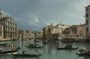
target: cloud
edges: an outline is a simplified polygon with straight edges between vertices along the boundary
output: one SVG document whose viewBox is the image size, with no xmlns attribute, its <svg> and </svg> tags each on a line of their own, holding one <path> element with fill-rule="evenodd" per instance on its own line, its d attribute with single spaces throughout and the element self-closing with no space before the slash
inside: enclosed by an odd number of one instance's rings
<svg viewBox="0 0 90 59">
<path fill-rule="evenodd" d="M 6 14 L 12 15 L 15 19 L 16 17 L 16 22 L 17 22 L 19 26 L 21 26 L 25 29 L 31 28 L 35 30 L 39 30 L 39 29 L 43 28 L 43 26 L 47 25 L 54 22 L 56 24 L 61 22 L 67 24 L 71 24 L 69 25 L 83 23 L 85 22 L 85 20 L 83 16 L 85 15 L 85 9 L 84 7 L 88 5 L 90 1 L 88 0 L 0 0 L 0 8 L 6 11 L 8 13 Z"/>
<path fill-rule="evenodd" d="M 39 23 L 39 19 L 38 16 L 36 16 L 31 13 L 27 14 L 21 15 L 21 19 L 25 22 L 26 22 L 32 25 L 37 25 Z"/>
<path fill-rule="evenodd" d="M 35 15 L 31 13 L 27 13 L 29 14 L 25 14 L 21 16 L 19 17 L 21 18 L 16 18 L 16 22 L 20 25 L 17 26 L 24 28 L 25 29 L 30 29 L 34 30 L 34 31 L 38 29 L 41 30 L 44 25 L 43 23 L 45 22 L 42 22 L 42 24 L 38 16 Z"/>
</svg>

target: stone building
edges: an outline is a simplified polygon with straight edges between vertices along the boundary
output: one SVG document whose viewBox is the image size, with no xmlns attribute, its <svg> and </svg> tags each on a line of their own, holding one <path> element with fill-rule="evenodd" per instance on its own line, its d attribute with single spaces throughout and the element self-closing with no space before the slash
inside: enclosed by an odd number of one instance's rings
<svg viewBox="0 0 90 59">
<path fill-rule="evenodd" d="M 67 38 L 85 38 L 86 34 L 86 29 L 85 24 L 80 24 L 82 25 L 73 25 L 67 28 L 63 31 L 63 33 L 66 39 Z"/>
<path fill-rule="evenodd" d="M 3 37 L 3 27 L 4 26 L 0 25 L 0 39 L 4 38 Z"/>
<path fill-rule="evenodd" d="M 43 36 L 42 36 L 45 41 L 48 37 L 47 35 L 48 35 L 49 30 L 47 30 L 51 27 L 49 26 L 47 26 L 43 28 L 42 33 L 43 31 Z"/>
<path fill-rule="evenodd" d="M 21 29 L 17 29 L 17 38 L 19 39 L 23 39 L 23 32 L 25 32 Z"/>
<path fill-rule="evenodd" d="M 89 5 L 85 7 L 85 14 L 86 26 L 86 37 L 89 38 L 90 38 L 90 5 Z"/>
<path fill-rule="evenodd" d="M 59 39 L 60 34 L 64 34 L 62 32 L 68 27 L 70 26 L 68 25 L 62 24 L 52 25 L 52 24 L 44 28 L 43 29 L 43 38 L 46 39 Z"/>
<path fill-rule="evenodd" d="M 32 33 L 36 34 L 36 38 L 38 39 L 42 39 L 42 31 L 40 32 L 34 32 Z"/>
<path fill-rule="evenodd" d="M 29 30 L 24 30 L 23 34 L 23 38 L 26 39 L 31 39 L 35 38 L 35 36 L 33 32 Z"/>
<path fill-rule="evenodd" d="M 3 11 L 0 11 L 0 25 L 4 26 L 3 27 L 3 36 L 2 34 L 3 38 L 5 38 L 6 40 L 6 38 L 10 39 L 17 38 L 17 25 L 12 17 L 8 16 L 3 13 Z"/>
</svg>

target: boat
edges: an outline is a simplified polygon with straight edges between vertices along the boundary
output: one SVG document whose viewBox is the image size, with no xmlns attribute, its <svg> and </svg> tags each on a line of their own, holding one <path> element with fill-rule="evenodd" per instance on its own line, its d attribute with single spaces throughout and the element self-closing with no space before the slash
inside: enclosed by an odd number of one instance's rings
<svg viewBox="0 0 90 59">
<path fill-rule="evenodd" d="M 81 56 L 90 56 L 90 53 L 76 53 L 76 55 Z"/>
<path fill-rule="evenodd" d="M 76 55 L 81 56 L 90 56 L 90 50 L 82 50 L 84 49 L 78 51 L 81 53 L 76 53 Z"/>
<path fill-rule="evenodd" d="M 24 41 L 23 43 L 23 36 L 22 38 L 22 42 L 21 40 L 22 44 L 21 43 L 22 47 L 22 51 L 21 49 L 22 53 L 20 54 L 11 54 L 15 57 L 38 57 L 42 55 L 43 54 L 26 54 L 24 50 L 23 49 L 24 43 L 23 45 Z M 43 48 L 41 46 L 37 46 L 36 43 L 36 33 L 35 36 L 35 44 L 31 44 L 25 45 L 25 47 L 30 48 Z"/>
<path fill-rule="evenodd" d="M 25 47 L 30 48 L 36 48 L 40 49 L 44 46 L 40 46 L 32 45 L 28 45 Z"/>
<path fill-rule="evenodd" d="M 41 49 L 42 47 L 41 46 L 35 47 L 37 46 L 30 47 L 32 46 L 27 46 L 25 47 L 32 48 L 37 48 Z"/>
<path fill-rule="evenodd" d="M 57 50 L 76 50 L 80 47 L 72 47 L 72 45 L 67 45 L 64 47 L 57 47 Z"/>
<path fill-rule="evenodd" d="M 43 54 L 13 54 L 14 57 L 38 57 L 42 55 Z"/>
<path fill-rule="evenodd" d="M 19 47 L 14 50 L 5 51 L 1 51 L 0 54 L 6 54 L 10 53 L 19 52 L 17 51 L 21 48 Z"/>
</svg>

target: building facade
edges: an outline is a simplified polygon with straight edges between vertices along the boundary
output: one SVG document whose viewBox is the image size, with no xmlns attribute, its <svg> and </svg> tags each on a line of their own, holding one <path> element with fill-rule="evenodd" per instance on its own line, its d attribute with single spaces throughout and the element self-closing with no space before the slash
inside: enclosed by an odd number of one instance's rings
<svg viewBox="0 0 90 59">
<path fill-rule="evenodd" d="M 85 14 L 86 26 L 86 37 L 89 38 L 90 38 L 90 5 L 89 5 L 85 7 Z"/>
<path fill-rule="evenodd" d="M 63 31 L 68 27 L 70 26 L 68 25 L 62 24 L 52 25 L 52 24 L 44 28 L 43 29 L 43 38 L 46 39 L 59 39 L 59 36 L 62 35 L 63 35 Z"/>
<path fill-rule="evenodd" d="M 19 39 L 23 39 L 23 35 L 24 31 L 22 29 L 18 29 L 17 32 L 17 38 Z"/>
<path fill-rule="evenodd" d="M 0 25 L 0 38 L 3 38 L 3 27 L 4 26 Z"/>
<path fill-rule="evenodd" d="M 34 33 L 33 32 L 29 30 L 25 30 L 24 32 L 23 30 L 23 38 L 26 39 L 34 39 L 35 37 Z"/>
<path fill-rule="evenodd" d="M 44 27 L 42 31 L 43 33 L 42 38 L 43 36 L 43 40 L 45 40 L 49 37 L 47 36 L 49 31 L 47 30 L 51 27 L 49 26 L 45 26 L 47 27 Z"/>
<path fill-rule="evenodd" d="M 67 28 L 63 31 L 63 33 L 66 39 L 67 38 L 85 38 L 86 36 L 86 28 L 85 24 L 81 24 L 79 25 L 73 25 Z"/>
<path fill-rule="evenodd" d="M 0 13 L 0 25 L 4 26 L 3 27 L 3 38 L 7 39 L 5 38 L 9 39 L 12 39 L 17 38 L 17 26 L 13 18 L 9 16 L 5 15 L 4 14 L 1 10 Z"/>
</svg>

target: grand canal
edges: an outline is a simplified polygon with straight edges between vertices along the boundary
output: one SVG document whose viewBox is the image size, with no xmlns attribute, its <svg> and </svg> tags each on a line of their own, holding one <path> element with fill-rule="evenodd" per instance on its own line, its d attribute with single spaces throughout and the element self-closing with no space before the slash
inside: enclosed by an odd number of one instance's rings
<svg viewBox="0 0 90 59">
<path fill-rule="evenodd" d="M 59 46 L 62 46 L 63 44 L 60 42 L 54 41 L 50 42 L 46 45 L 43 45 L 45 46 L 41 49 L 29 49 L 24 46 L 26 45 L 23 45 L 23 49 L 27 55 L 28 54 L 30 53 L 30 54 L 34 53 L 38 53 L 43 55 L 37 58 L 33 58 L 35 57 L 32 58 L 28 57 L 14 57 L 11 55 L 0 55 L 0 59 L 90 59 L 90 57 L 80 57 L 75 54 L 76 53 L 78 53 L 78 50 L 70 51 L 66 50 L 68 51 L 62 50 L 57 50 L 56 47 L 58 44 L 59 42 Z M 74 45 L 79 47 L 80 48 L 84 48 L 89 49 L 90 48 L 90 44 L 84 43 L 74 43 Z M 20 50 L 19 52 L 21 52 Z"/>
</svg>

